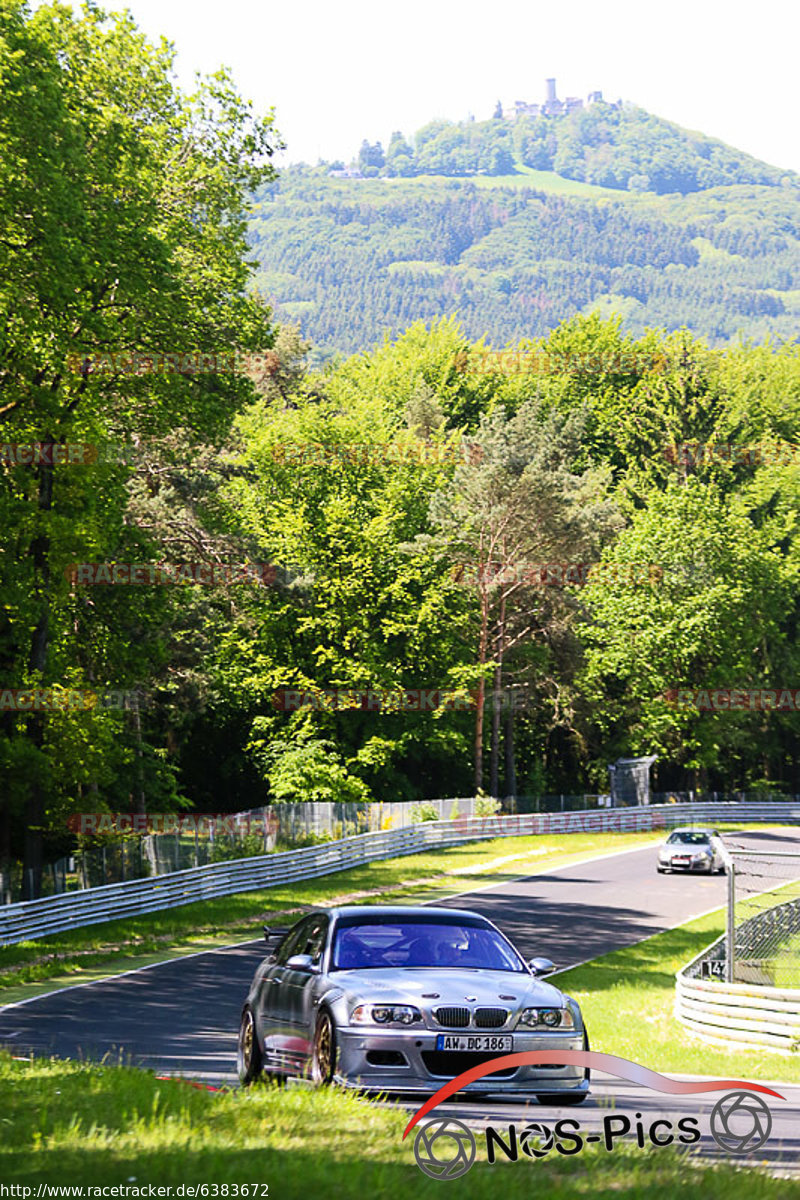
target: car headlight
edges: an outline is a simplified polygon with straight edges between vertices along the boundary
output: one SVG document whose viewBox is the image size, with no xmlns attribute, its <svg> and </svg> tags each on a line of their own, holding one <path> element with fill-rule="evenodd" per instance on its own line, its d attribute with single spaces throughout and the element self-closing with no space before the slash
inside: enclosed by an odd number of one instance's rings
<svg viewBox="0 0 800 1200">
<path fill-rule="evenodd" d="M 531 1027 L 537 1027 L 571 1029 L 575 1028 L 574 1018 L 571 1010 L 567 1008 L 525 1008 L 519 1017 L 519 1024 Z"/>
<path fill-rule="evenodd" d="M 408 1005 L 375 1005 L 361 1004 L 354 1009 L 351 1015 L 351 1022 L 355 1024 L 380 1025 L 393 1024 L 409 1025 L 422 1020 L 421 1012 L 416 1008 Z"/>
<path fill-rule="evenodd" d="M 693 854 L 692 860 L 698 862 L 711 857 L 711 851 L 704 851 Z"/>
</svg>

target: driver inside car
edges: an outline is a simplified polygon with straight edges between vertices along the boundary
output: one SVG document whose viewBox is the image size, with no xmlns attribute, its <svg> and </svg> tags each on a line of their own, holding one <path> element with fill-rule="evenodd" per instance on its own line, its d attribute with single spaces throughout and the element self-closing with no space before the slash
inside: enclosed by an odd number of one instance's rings
<svg viewBox="0 0 800 1200">
<path fill-rule="evenodd" d="M 463 961 L 463 939 L 459 937 L 456 939 L 443 939 L 439 940 L 436 946 L 436 955 L 435 959 L 436 965 L 448 967 L 449 966 L 456 967 L 461 965 Z"/>
</svg>

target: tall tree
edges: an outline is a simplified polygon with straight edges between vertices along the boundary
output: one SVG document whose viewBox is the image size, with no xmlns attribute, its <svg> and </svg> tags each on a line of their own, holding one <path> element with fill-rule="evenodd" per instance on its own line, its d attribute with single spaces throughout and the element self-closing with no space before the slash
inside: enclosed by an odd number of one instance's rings
<svg viewBox="0 0 800 1200">
<path fill-rule="evenodd" d="M 265 309 L 245 293 L 249 272 L 245 231 L 247 195 L 275 173 L 268 161 L 279 144 L 271 116 L 256 120 L 223 71 L 201 82 L 194 96 L 182 95 L 172 80 L 172 48 L 147 42 L 128 15 L 108 16 L 90 6 L 78 18 L 64 5 L 46 5 L 33 12 L 19 0 L 1 0 L 0 29 L 0 410 L 6 442 L 90 443 L 134 431 L 157 435 L 180 424 L 198 438 L 219 436 L 253 391 L 249 378 L 228 364 L 235 349 L 262 350 L 272 339 Z M 4 669 L 19 686 L 46 683 L 58 657 L 54 650 L 68 637 L 68 590 L 62 566 L 103 549 L 103 531 L 118 497 L 99 495 L 88 473 L 81 480 L 45 461 L 2 468 L 4 516 L 17 531 L 15 563 L 3 563 Z M 25 790 L 25 895 L 40 891 L 45 785 L 41 770 Z M 47 716 L 38 711 L 11 721 L 11 737 L 26 740 L 34 759 L 46 754 Z M 186 355 L 206 356 L 204 370 L 180 356 L 168 370 L 123 367 L 133 356 Z M 88 526 L 73 518 L 82 498 L 94 516 Z"/>
<path fill-rule="evenodd" d="M 530 402 L 510 418 L 500 406 L 482 421 L 477 440 L 481 461 L 458 466 L 452 481 L 433 496 L 428 516 L 438 533 L 418 538 L 418 545 L 441 550 L 456 566 L 456 579 L 466 581 L 474 597 L 476 710 L 474 744 L 474 777 L 476 789 L 483 786 L 483 747 L 487 679 L 493 678 L 495 698 L 493 725 L 493 785 L 497 786 L 497 759 L 504 663 L 517 647 L 548 637 L 570 609 L 568 594 L 560 591 L 565 579 L 556 580 L 546 571 L 593 559 L 619 525 L 615 507 L 607 498 L 608 473 L 598 468 L 576 470 L 584 426 L 584 415 L 577 411 L 565 419 Z"/>
<path fill-rule="evenodd" d="M 693 705 L 688 694 L 732 689 L 790 688 L 795 664 L 787 658 L 782 615 L 793 610 L 791 591 L 796 567 L 781 554 L 775 531 L 758 531 L 716 485 L 692 478 L 685 482 L 675 479 L 639 513 L 606 556 L 597 580 L 585 589 L 588 616 L 583 635 L 587 655 L 580 685 L 587 712 L 604 748 L 603 762 L 595 764 L 599 782 L 610 754 L 658 754 L 663 780 L 671 787 L 676 769 L 692 773 L 694 783 L 707 782 L 708 772 L 739 762 L 749 783 L 769 772 L 769 749 L 775 729 L 794 717 L 743 708 L 712 711 L 710 703 Z"/>
</svg>

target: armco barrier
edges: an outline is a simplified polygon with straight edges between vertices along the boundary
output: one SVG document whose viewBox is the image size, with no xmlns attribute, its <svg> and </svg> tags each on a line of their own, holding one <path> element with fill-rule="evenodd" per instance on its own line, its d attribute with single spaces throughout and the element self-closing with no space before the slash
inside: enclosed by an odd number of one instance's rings
<svg viewBox="0 0 800 1200">
<path fill-rule="evenodd" d="M 563 813 L 524 814 L 427 822 L 399 829 L 367 833 L 313 847 L 226 862 L 0 907 L 0 947 L 84 926 L 184 905 L 198 901 L 335 873 L 363 863 L 486 838 L 518 835 L 661 829 L 687 821 L 700 822 L 800 821 L 800 803 L 743 804 L 722 802 L 650 806 Z"/>
</svg>

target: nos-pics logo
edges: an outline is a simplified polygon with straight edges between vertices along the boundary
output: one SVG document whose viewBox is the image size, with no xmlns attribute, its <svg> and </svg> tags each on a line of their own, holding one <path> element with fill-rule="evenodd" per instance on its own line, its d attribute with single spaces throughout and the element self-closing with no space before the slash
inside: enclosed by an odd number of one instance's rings
<svg viewBox="0 0 800 1200">
<path fill-rule="evenodd" d="M 621 1141 L 634 1137 L 640 1148 L 695 1143 L 701 1138 L 698 1118 L 684 1116 L 675 1123 L 661 1117 L 647 1124 L 638 1111 L 633 1119 L 621 1113 L 606 1113 L 599 1128 L 585 1133 L 576 1119 L 560 1119 L 552 1125 L 533 1121 L 520 1129 L 512 1123 L 502 1132 L 490 1126 L 481 1131 L 485 1140 L 486 1160 L 491 1164 L 502 1158 L 517 1161 L 523 1156 L 532 1159 L 542 1158 L 554 1151 L 562 1155 L 574 1155 L 593 1142 L 610 1151 Z M 762 1147 L 771 1133 L 773 1116 L 759 1093 L 785 1098 L 766 1086 L 739 1080 L 716 1080 L 693 1083 L 675 1080 L 624 1059 L 594 1051 L 560 1051 L 560 1056 L 575 1065 L 593 1067 L 661 1092 L 677 1095 L 732 1089 L 715 1104 L 710 1117 L 710 1131 L 718 1146 L 729 1154 L 750 1154 Z M 477 1157 L 477 1136 L 468 1126 L 452 1117 L 436 1116 L 418 1127 L 413 1150 L 420 1170 L 436 1179 L 456 1179 L 468 1172 Z M 455 1078 L 443 1087 L 413 1116 L 404 1133 L 404 1138 L 425 1115 L 469 1083 L 495 1071 L 525 1064 L 537 1066 L 542 1054 L 531 1052 L 497 1057 Z"/>
</svg>

